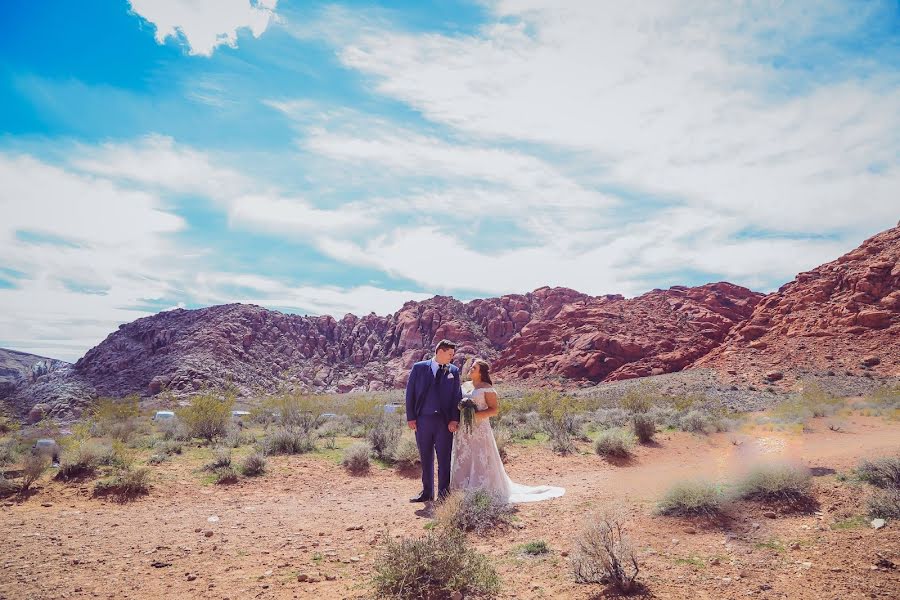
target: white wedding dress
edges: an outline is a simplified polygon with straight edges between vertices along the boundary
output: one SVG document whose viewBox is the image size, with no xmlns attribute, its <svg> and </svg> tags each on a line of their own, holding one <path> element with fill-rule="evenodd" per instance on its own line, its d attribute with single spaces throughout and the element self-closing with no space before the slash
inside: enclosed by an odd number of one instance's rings
<svg viewBox="0 0 900 600">
<path fill-rule="evenodd" d="M 562 496 L 566 490 L 560 487 L 542 486 L 533 487 L 515 483 L 507 476 L 493 434 L 489 419 L 484 419 L 474 424 L 471 433 L 466 433 L 464 424 L 460 423 L 455 435 L 452 449 L 450 490 L 481 489 L 514 503 L 536 502 Z M 472 399 L 480 412 L 488 408 L 484 393 L 496 391 L 492 388 L 478 388 L 464 395 Z"/>
</svg>

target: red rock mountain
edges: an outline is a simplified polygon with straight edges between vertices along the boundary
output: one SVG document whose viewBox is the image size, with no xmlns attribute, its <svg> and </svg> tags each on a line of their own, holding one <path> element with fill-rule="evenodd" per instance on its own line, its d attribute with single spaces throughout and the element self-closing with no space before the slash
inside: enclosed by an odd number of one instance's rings
<svg viewBox="0 0 900 600">
<path fill-rule="evenodd" d="M 713 367 L 727 383 L 759 384 L 768 373 L 771 381 L 790 372 L 822 372 L 867 368 L 880 375 L 900 375 L 900 226 L 873 237 L 851 253 L 804 274 L 767 297 L 727 282 L 654 291 L 632 299 L 615 296 L 592 297 L 566 288 L 541 288 L 528 294 L 462 302 L 441 295 L 423 302 L 408 302 L 395 315 L 333 318 L 290 315 L 252 305 L 230 304 L 194 310 L 172 310 L 124 324 L 70 368 L 60 369 L 18 385 L 6 401 L 24 415 L 37 402 L 47 405 L 47 414 L 64 414 L 71 405 L 85 406 L 85 393 L 118 396 L 134 393 L 153 395 L 167 389 L 180 393 L 231 382 L 246 394 L 269 393 L 283 386 L 312 391 L 378 390 L 403 386 L 410 364 L 429 355 L 435 341 L 445 337 L 459 341 L 459 357 L 478 355 L 492 360 L 499 379 L 581 385 L 675 372 L 688 368 Z"/>
<path fill-rule="evenodd" d="M 713 367 L 724 377 L 740 382 L 755 383 L 766 379 L 773 381 L 783 380 L 788 373 L 843 373 L 864 368 L 880 376 L 900 376 L 900 225 L 866 240 L 861 246 L 836 260 L 800 274 L 795 279 L 759 302 L 749 319 L 729 333 L 722 345 L 693 363 L 693 367 Z"/>
</svg>

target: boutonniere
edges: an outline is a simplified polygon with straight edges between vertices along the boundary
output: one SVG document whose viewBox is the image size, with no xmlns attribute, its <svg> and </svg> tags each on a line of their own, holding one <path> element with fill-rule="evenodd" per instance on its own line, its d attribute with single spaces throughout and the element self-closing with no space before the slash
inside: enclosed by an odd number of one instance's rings
<svg viewBox="0 0 900 600">
<path fill-rule="evenodd" d="M 447 374 L 447 379 L 453 379 L 455 378 L 452 372 L 451 372 Z"/>
</svg>

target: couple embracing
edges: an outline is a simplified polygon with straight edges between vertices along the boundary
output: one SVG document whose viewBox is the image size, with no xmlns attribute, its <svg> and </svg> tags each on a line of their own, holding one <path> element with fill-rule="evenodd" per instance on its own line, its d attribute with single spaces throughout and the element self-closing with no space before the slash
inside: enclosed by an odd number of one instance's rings
<svg viewBox="0 0 900 600">
<path fill-rule="evenodd" d="M 437 345 L 432 359 L 415 363 L 410 373 L 406 391 L 406 412 L 408 425 L 414 431 L 422 465 L 422 492 L 411 502 L 427 502 L 434 499 L 434 463 L 436 454 L 438 466 L 438 497 L 442 498 L 454 490 L 483 490 L 508 502 L 531 502 L 563 496 L 563 488 L 545 486 L 527 486 L 513 483 L 507 475 L 498 451 L 489 419 L 498 413 L 498 395 L 492 386 L 489 364 L 483 360 L 474 360 L 470 375 L 473 389 L 465 395 L 462 390 L 462 372 L 452 363 L 456 350 L 456 343 L 443 339 Z M 469 432 L 460 427 L 460 402 L 466 397 L 476 404 L 475 423 Z"/>
</svg>

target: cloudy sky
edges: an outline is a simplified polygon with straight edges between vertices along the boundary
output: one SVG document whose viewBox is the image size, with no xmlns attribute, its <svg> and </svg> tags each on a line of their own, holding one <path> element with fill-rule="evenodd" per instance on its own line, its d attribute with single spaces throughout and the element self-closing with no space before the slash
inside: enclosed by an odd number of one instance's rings
<svg viewBox="0 0 900 600">
<path fill-rule="evenodd" d="M 266 0 L 123 0 L 82 2 L 0 2 L 0 346 L 74 361 L 123 322 L 166 309 L 242 301 L 301 314 L 390 313 L 407 301 L 444 293 L 467 299 L 560 285 L 595 294 L 637 295 L 653 288 L 727 280 L 766 292 L 896 224 L 900 213 L 900 17 L 897 1 L 766 0 L 757 2 L 549 0 L 341 2 Z"/>
</svg>

